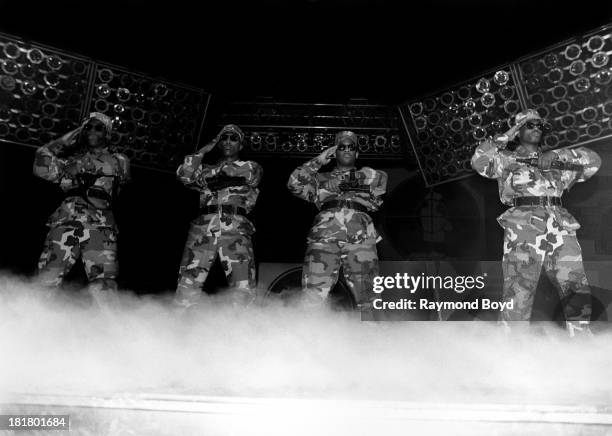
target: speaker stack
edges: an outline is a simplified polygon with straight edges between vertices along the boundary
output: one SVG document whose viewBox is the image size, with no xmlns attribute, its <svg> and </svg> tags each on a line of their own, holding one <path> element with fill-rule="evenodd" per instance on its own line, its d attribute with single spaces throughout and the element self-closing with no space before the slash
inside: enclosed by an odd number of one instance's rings
<svg viewBox="0 0 612 436">
<path fill-rule="evenodd" d="M 421 98 L 410 100 L 398 108 L 409 136 L 424 179 L 427 186 L 432 186 L 458 179 L 472 174 L 470 159 L 477 144 L 486 137 L 507 130 L 514 115 L 521 110 L 515 75 L 508 64 L 457 85 Z"/>
<path fill-rule="evenodd" d="M 199 89 L 173 83 L 105 64 L 96 64 L 93 83 L 90 97 L 89 110 L 105 113 L 113 119 L 113 131 L 110 141 L 115 149 L 127 155 L 133 164 L 157 169 L 174 171 L 181 162 L 184 156 L 194 150 L 203 122 L 210 95 Z"/>
<path fill-rule="evenodd" d="M 96 61 L 49 47 L 24 41 L 12 36 L 0 34 L 0 141 L 36 147 L 43 145 L 77 127 L 85 115 L 92 111 L 102 112 L 113 118 L 112 147 L 128 156 L 134 165 L 174 172 L 185 154 L 192 152 L 197 143 L 211 95 L 200 89 L 171 82 Z"/>
<path fill-rule="evenodd" d="M 48 47 L 0 34 L 0 140 L 30 146 L 40 146 L 78 126 L 85 111 L 88 85 L 93 67 L 92 62 L 82 57 L 76 56 Z"/>
<path fill-rule="evenodd" d="M 518 62 L 518 70 L 525 94 L 528 107 L 536 108 L 540 114 L 552 123 L 552 133 L 543 138 L 547 147 L 552 148 L 581 145 L 612 135 L 612 71 L 610 59 L 612 52 L 612 35 L 609 26 L 593 32 L 583 35 L 539 53 L 524 58 Z"/>
<path fill-rule="evenodd" d="M 334 143 L 336 133 L 343 130 L 353 130 L 358 136 L 358 147 L 360 158 L 389 159 L 405 158 L 407 154 L 407 138 L 400 129 L 399 117 L 392 106 L 370 104 L 366 101 L 353 100 L 346 104 L 331 104 L 323 103 L 311 104 L 282 101 L 268 100 L 235 103 L 231 104 L 225 112 L 219 125 L 234 123 L 242 126 L 246 136 L 245 153 L 253 157 L 282 155 L 288 157 L 313 157 Z"/>
<path fill-rule="evenodd" d="M 456 86 L 408 101 L 398 107 L 426 185 L 430 187 L 472 175 L 470 159 L 477 144 L 487 137 L 506 131 L 516 113 L 527 108 L 534 108 L 552 124 L 552 132 L 544 137 L 544 146 L 548 149 L 582 145 L 612 136 L 612 69 L 610 59 L 612 55 L 612 25 L 608 25 L 492 70 Z"/>
</svg>

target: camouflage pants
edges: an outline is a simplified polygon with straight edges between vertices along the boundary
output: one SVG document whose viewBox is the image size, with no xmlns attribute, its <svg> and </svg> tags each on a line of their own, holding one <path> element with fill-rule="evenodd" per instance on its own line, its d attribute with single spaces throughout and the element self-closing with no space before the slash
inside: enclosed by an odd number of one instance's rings
<svg viewBox="0 0 612 436">
<path fill-rule="evenodd" d="M 529 321 L 538 282 L 543 267 L 550 280 L 556 287 L 560 295 L 564 313 L 567 321 L 589 321 L 591 313 L 591 296 L 586 276 L 583 268 L 581 250 L 574 231 L 560 229 L 551 216 L 547 219 L 545 231 L 539 231 L 527 225 L 520 227 L 513 226 L 505 228 L 503 266 L 504 281 L 503 292 L 504 301 L 514 300 L 514 308 L 503 312 L 500 317 L 505 321 Z"/>
<path fill-rule="evenodd" d="M 118 272 L 116 230 L 112 228 L 95 228 L 79 222 L 71 222 L 70 225 L 60 225 L 51 228 L 47 236 L 44 247 L 38 263 L 38 273 L 43 285 L 51 287 L 58 287 L 61 283 L 63 278 L 72 268 L 79 257 L 81 256 L 89 282 L 101 285 L 103 289 L 116 289 L 117 285 L 115 280 Z"/>
<path fill-rule="evenodd" d="M 302 277 L 302 285 L 304 289 L 318 291 L 323 298 L 327 298 L 330 291 L 337 282 L 340 268 L 342 266 L 345 279 L 358 304 L 370 301 L 374 278 L 378 273 L 378 258 L 375 244 L 357 244 L 338 241 L 336 242 L 310 242 L 306 251 Z"/>
<path fill-rule="evenodd" d="M 223 234 L 219 232 L 207 233 L 202 226 L 192 224 L 184 250 L 179 273 L 179 279 L 176 294 L 176 301 L 183 306 L 190 306 L 195 304 L 200 300 L 202 289 L 212 264 L 218 254 L 230 287 L 247 294 L 245 298 L 253 298 L 255 294 L 256 278 L 256 273 L 253 249 L 250 237 L 239 234 Z"/>
</svg>

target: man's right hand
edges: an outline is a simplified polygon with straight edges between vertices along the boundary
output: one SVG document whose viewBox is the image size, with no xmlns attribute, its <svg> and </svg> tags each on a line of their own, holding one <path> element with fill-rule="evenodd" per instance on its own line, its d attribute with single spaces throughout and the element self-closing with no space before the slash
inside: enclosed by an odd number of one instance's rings
<svg viewBox="0 0 612 436">
<path fill-rule="evenodd" d="M 337 146 L 332 146 L 325 150 L 316 158 L 318 162 L 324 165 L 330 162 L 333 155 L 335 154 Z"/>
<path fill-rule="evenodd" d="M 59 140 L 63 145 L 70 145 L 73 141 L 80 133 L 82 128 L 79 126 L 60 137 Z"/>
<path fill-rule="evenodd" d="M 527 113 L 526 116 L 521 122 L 514 126 L 509 129 L 509 130 L 504 134 L 508 136 L 508 140 L 511 141 L 517 136 L 522 126 L 531 120 L 539 120 L 541 119 L 538 115 L 530 113 Z"/>
<path fill-rule="evenodd" d="M 216 145 L 217 141 L 213 140 L 207 144 L 199 150 L 199 153 L 204 154 L 205 154 L 211 151 Z"/>
</svg>

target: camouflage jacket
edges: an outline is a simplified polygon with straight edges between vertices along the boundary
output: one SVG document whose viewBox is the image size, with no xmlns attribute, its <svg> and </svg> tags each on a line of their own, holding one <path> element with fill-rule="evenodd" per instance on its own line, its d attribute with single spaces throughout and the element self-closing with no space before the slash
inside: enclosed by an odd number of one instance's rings
<svg viewBox="0 0 612 436">
<path fill-rule="evenodd" d="M 513 198 L 527 196 L 538 196 L 561 197 L 564 191 L 570 189 L 575 183 L 585 181 L 597 172 L 601 164 L 601 160 L 597 153 L 584 147 L 554 150 L 560 161 L 582 165 L 583 171 L 576 171 L 553 169 L 545 171 L 533 166 L 517 162 L 516 158 L 537 158 L 539 153 L 530 153 L 520 146 L 513 152 L 500 148 L 500 144 L 492 140 L 485 140 L 476 149 L 472 159 L 472 166 L 480 175 L 498 180 L 500 200 L 506 205 L 513 206 Z M 511 208 L 498 218 L 498 222 L 504 227 L 528 224 L 541 231 L 545 230 L 542 226 L 546 223 L 548 216 L 553 215 L 557 224 L 562 228 L 568 230 L 575 230 L 581 227 L 576 220 L 565 208 L 558 206 L 521 206 Z"/>
<path fill-rule="evenodd" d="M 250 212 L 255 205 L 259 194 L 258 185 L 261 179 L 263 171 L 260 165 L 253 161 L 247 161 L 237 160 L 232 162 L 222 161 L 212 165 L 202 164 L 203 153 L 185 156 L 183 164 L 178 168 L 177 173 L 179 180 L 189 187 L 198 191 L 200 195 L 200 206 L 229 205 L 243 208 Z M 249 219 L 241 215 L 225 214 L 219 213 L 201 215 L 193 222 L 198 225 L 204 226 L 209 234 L 216 231 L 222 231 L 226 233 L 236 233 L 250 236 L 256 230 Z M 210 190 L 205 180 L 224 172 L 227 176 L 237 176 L 246 179 L 246 186 L 233 186 L 214 191 Z"/>
<path fill-rule="evenodd" d="M 360 183 L 369 186 L 371 192 L 334 192 L 326 189 L 323 184 L 330 179 L 346 180 L 351 172 L 335 169 L 331 172 L 319 173 L 321 165 L 316 158 L 293 170 L 288 182 L 288 189 L 295 195 L 307 201 L 312 202 L 320 209 L 325 202 L 335 200 L 346 200 L 353 201 L 362 205 L 370 211 L 376 211 L 383 203 L 382 196 L 386 193 L 387 173 L 364 167 L 356 171 L 356 176 Z M 366 213 L 344 208 L 326 209 L 318 213 L 308 236 L 308 242 L 323 242 L 346 241 L 352 243 L 369 243 L 373 244 L 381 240 L 375 228 L 371 217 Z"/>
<path fill-rule="evenodd" d="M 57 183 L 64 192 L 72 191 L 81 187 L 79 180 L 79 174 L 86 173 L 98 175 L 92 186 L 112 198 L 116 188 L 130 179 L 130 168 L 129 159 L 123 154 L 110 152 L 106 149 L 99 151 L 77 151 L 72 155 L 65 157 L 59 157 L 65 150 L 67 146 L 58 141 L 54 141 L 37 149 L 33 169 L 34 175 L 51 182 Z M 109 202 L 92 197 L 73 195 L 69 194 L 48 220 L 48 226 L 55 226 L 77 221 L 93 227 L 115 227 L 116 223 Z"/>
</svg>

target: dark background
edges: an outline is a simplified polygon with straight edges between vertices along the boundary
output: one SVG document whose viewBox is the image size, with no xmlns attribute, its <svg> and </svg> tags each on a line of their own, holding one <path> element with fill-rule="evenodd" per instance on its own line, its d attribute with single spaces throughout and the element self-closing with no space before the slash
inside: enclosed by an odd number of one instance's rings
<svg viewBox="0 0 612 436">
<path fill-rule="evenodd" d="M 199 87 L 213 94 L 202 140 L 213 137 L 215 124 L 227 103 L 265 96 L 291 101 L 331 103 L 347 102 L 349 98 L 366 98 L 369 102 L 392 105 L 445 87 L 612 21 L 612 2 L 586 0 L 569 5 L 554 1 L 430 1 L 417 3 L 402 1 L 295 0 L 273 1 L 238 1 L 198 2 L 118 1 L 96 2 L 73 1 L 35 2 L 0 1 L 0 31 L 153 75 Z M 500 260 L 502 233 L 494 218 L 504 210 L 498 199 L 496 183 L 476 176 L 435 189 L 442 196 L 438 203 L 451 223 L 442 242 L 423 241 L 421 212 L 425 190 L 421 177 L 406 160 L 359 162 L 390 172 L 389 196 L 378 217 L 378 226 L 385 239 L 379 246 L 381 260 L 412 260 L 419 259 Z M 127 185 L 119 202 L 121 286 L 141 292 L 157 292 L 173 289 L 189 222 L 196 210 L 197 196 L 183 187 L 172 174 L 134 167 L 132 184 Z M 45 220 L 63 198 L 57 187 L 31 176 L 34 148 L 2 143 L 0 147 L 1 232 L 0 267 L 16 274 L 33 274 L 46 232 Z M 315 212 L 315 207 L 291 196 L 285 188 L 289 173 L 304 160 L 269 158 L 256 159 L 264 168 L 260 199 L 252 218 L 258 230 L 254 242 L 259 262 L 300 262 L 304 252 L 306 235 Z M 599 199 L 584 213 L 571 207 L 572 198 L 583 202 L 612 185 L 603 174 L 598 180 L 578 187 L 569 195 L 570 209 L 581 220 L 600 220 L 598 226 L 578 235 L 591 241 L 594 248 L 585 250 L 586 260 L 610 259 L 612 241 L 601 243 L 610 210 L 601 208 Z"/>
</svg>

